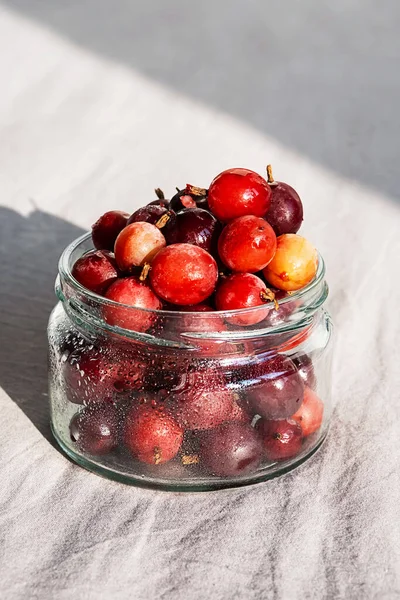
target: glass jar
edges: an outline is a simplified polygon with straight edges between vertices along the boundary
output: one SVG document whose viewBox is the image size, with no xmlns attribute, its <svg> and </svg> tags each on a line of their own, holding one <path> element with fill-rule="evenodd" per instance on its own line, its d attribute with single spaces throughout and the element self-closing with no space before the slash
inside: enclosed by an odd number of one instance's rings
<svg viewBox="0 0 400 600">
<path fill-rule="evenodd" d="M 117 304 L 86 290 L 72 277 L 71 270 L 74 262 L 92 247 L 90 234 L 86 234 L 67 247 L 60 259 L 56 290 L 59 301 L 49 320 L 49 382 L 52 430 L 60 446 L 74 461 L 91 470 L 126 483 L 175 490 L 208 490 L 250 484 L 282 474 L 300 464 L 316 451 L 326 436 L 332 411 L 331 392 L 332 323 L 323 306 L 328 294 L 323 260 L 320 256 L 316 278 L 304 289 L 281 298 L 278 310 L 272 302 L 256 308 L 225 312 L 151 311 Z"/>
</svg>

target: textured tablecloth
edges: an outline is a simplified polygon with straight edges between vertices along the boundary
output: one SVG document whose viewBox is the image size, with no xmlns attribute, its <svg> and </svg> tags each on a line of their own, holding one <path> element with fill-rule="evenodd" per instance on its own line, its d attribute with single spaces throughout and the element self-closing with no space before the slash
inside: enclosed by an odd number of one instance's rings
<svg viewBox="0 0 400 600">
<path fill-rule="evenodd" d="M 237 599 L 390 599 L 400 597 L 400 403 L 399 349 L 400 329 L 399 78 L 399 3 L 394 1 L 342 0 L 335 2 L 250 0 L 229 2 L 67 0 L 0 0 L 0 417 L 0 598 L 5 599 Z M 331 292 L 329 304 L 336 324 L 337 340 L 334 379 L 335 414 L 325 446 L 305 465 L 281 478 L 245 489 L 203 494 L 177 494 L 136 489 L 99 478 L 70 463 L 56 448 L 49 432 L 46 381 L 46 322 L 54 301 L 53 288 L 58 256 L 65 245 L 89 226 L 103 210 L 118 208 L 130 211 L 153 198 L 153 188 L 160 185 L 168 193 L 187 182 L 206 186 L 214 174 L 230 166 L 247 166 L 263 172 L 266 162 L 274 164 L 276 178 L 288 181 L 300 192 L 305 204 L 304 232 L 326 257 Z"/>
</svg>

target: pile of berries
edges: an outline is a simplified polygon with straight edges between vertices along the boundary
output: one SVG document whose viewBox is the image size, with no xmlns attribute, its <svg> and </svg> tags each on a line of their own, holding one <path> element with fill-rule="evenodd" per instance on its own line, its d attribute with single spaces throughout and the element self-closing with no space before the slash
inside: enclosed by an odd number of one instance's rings
<svg viewBox="0 0 400 600">
<path fill-rule="evenodd" d="M 263 323 L 269 313 L 280 314 L 279 300 L 310 283 L 316 275 L 319 254 L 308 241 L 297 234 L 303 219 L 302 203 L 296 191 L 286 183 L 275 182 L 268 165 L 268 181 L 255 172 L 241 168 L 230 169 L 217 176 L 207 189 L 188 185 L 167 201 L 160 189 L 156 190 L 157 199 L 129 215 L 119 211 L 106 212 L 92 227 L 92 237 L 95 248 L 78 259 L 72 270 L 73 276 L 84 288 L 115 302 L 103 304 L 104 320 L 109 324 L 140 332 L 153 331 L 157 322 L 163 324 L 163 311 L 183 311 L 179 322 L 183 332 L 198 328 L 198 320 L 194 325 L 192 313 L 202 313 L 200 331 L 223 332 L 232 327 L 247 327 Z M 316 379 L 311 359 L 304 355 L 293 360 L 279 352 L 253 353 L 247 347 L 235 346 L 230 360 L 219 363 L 215 343 L 200 340 L 198 355 L 166 349 L 156 351 L 128 341 L 105 341 L 99 348 L 81 340 L 66 344 L 63 374 L 68 400 L 84 406 L 70 422 L 70 436 L 79 449 L 90 454 L 105 454 L 117 448 L 127 451 L 139 462 L 156 465 L 177 459 L 186 467 L 217 476 L 232 476 L 253 473 L 265 461 L 288 460 L 300 453 L 307 438 L 317 432 L 322 423 L 323 403 L 315 393 Z M 266 308 L 224 316 L 217 312 L 262 307 Z M 231 353 L 230 342 L 224 342 L 219 352 L 225 356 Z M 148 309 L 136 312 L 129 307 Z"/>
</svg>

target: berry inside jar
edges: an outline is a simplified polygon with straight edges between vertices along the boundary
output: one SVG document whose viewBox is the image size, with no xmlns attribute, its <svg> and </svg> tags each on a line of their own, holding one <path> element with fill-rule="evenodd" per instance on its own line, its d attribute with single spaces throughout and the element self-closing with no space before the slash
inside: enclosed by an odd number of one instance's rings
<svg viewBox="0 0 400 600">
<path fill-rule="evenodd" d="M 299 194 L 288 184 L 275 181 L 269 164 L 266 178 L 246 168 L 233 168 L 220 173 L 207 188 L 190 185 L 179 187 L 169 200 L 158 187 L 154 198 L 131 214 L 114 209 L 100 216 L 92 228 L 92 248 L 80 253 L 71 263 L 71 279 L 79 297 L 86 297 L 88 310 L 94 314 L 92 326 L 86 328 L 84 311 L 72 325 L 56 323 L 61 332 L 51 338 L 54 356 L 53 389 L 59 385 L 56 402 L 60 420 L 69 417 L 61 443 L 69 452 L 105 468 L 128 474 L 127 479 L 143 479 L 145 484 L 164 480 L 181 489 L 206 489 L 249 483 L 278 474 L 282 469 L 300 462 L 321 443 L 327 429 L 329 385 L 326 381 L 324 343 L 313 343 L 324 316 L 314 317 L 303 298 L 316 307 L 317 288 L 322 278 L 322 259 L 310 241 L 298 234 L 303 218 L 303 206 Z"/>
</svg>

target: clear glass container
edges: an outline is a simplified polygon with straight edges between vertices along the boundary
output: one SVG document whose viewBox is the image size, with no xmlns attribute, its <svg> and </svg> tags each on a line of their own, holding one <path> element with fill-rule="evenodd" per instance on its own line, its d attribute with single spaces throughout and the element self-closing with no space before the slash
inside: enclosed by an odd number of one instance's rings
<svg viewBox="0 0 400 600">
<path fill-rule="evenodd" d="M 117 304 L 86 290 L 72 277 L 71 270 L 74 262 L 92 247 L 90 234 L 86 234 L 67 247 L 60 260 L 56 288 L 59 301 L 51 315 L 49 323 L 49 382 L 52 431 L 61 448 L 75 461 L 86 468 L 122 482 L 143 486 L 183 491 L 209 490 L 250 484 L 280 475 L 300 464 L 316 451 L 326 436 L 332 412 L 331 390 L 332 322 L 323 306 L 328 294 L 323 260 L 320 256 L 316 278 L 306 287 L 281 299 L 278 311 L 272 302 L 256 308 L 225 312 L 150 311 Z"/>
</svg>

